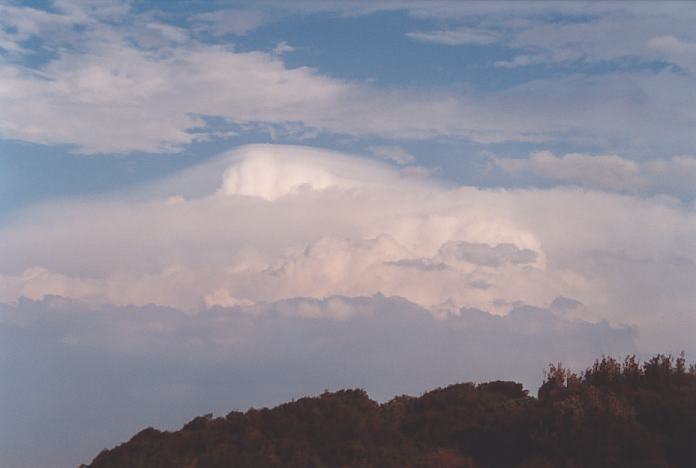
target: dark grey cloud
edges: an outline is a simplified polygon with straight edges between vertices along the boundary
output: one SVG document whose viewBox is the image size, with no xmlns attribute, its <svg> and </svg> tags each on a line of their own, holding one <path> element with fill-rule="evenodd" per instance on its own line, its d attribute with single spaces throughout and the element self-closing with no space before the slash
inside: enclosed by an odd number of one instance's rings
<svg viewBox="0 0 696 468">
<path fill-rule="evenodd" d="M 521 249 L 515 245 L 510 243 L 504 243 L 493 245 L 460 241 L 451 241 L 444 244 L 440 250 L 440 254 L 446 257 L 452 257 L 482 266 L 497 267 L 506 263 L 517 264 L 525 264 L 532 263 L 537 259 L 537 254 L 533 250 L 525 248 Z"/>
<path fill-rule="evenodd" d="M 443 271 L 451 269 L 448 265 L 442 262 L 437 262 L 430 259 L 422 259 L 401 259 L 397 261 L 385 262 L 386 264 L 398 267 L 414 269 L 422 271 Z"/>
<path fill-rule="evenodd" d="M 15 305 L 0 305 L 0 375 L 2 379 L 0 454 L 4 467 L 68 467 L 90 460 L 100 449 L 116 444 L 146 426 L 176 428 L 193 416 L 210 412 L 222 414 L 234 409 L 273 404 L 299 396 L 344 387 L 362 387 L 380 401 L 402 393 L 417 394 L 427 389 L 459 381 L 478 381 L 501 378 L 514 379 L 533 389 L 540 383 L 543 368 L 550 362 L 562 361 L 576 367 L 584 366 L 601 353 L 620 355 L 635 352 L 633 330 L 600 323 L 566 320 L 546 309 L 521 306 L 504 317 L 473 309 L 462 309 L 461 314 L 438 321 L 430 312 L 403 299 L 378 295 L 371 297 L 334 296 L 322 300 L 299 298 L 245 307 L 208 309 L 196 315 L 160 306 L 127 307 L 97 306 L 53 296 L 40 301 L 22 299 Z"/>
</svg>

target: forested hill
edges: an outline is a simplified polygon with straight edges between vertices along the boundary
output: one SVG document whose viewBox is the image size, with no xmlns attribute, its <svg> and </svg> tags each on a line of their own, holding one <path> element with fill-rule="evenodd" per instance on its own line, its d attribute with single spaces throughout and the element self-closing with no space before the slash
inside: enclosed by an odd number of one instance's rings
<svg viewBox="0 0 696 468">
<path fill-rule="evenodd" d="M 605 357 L 581 374 L 574 374 L 560 366 L 551 366 L 536 398 L 529 396 L 519 383 L 500 381 L 478 384 L 465 383 L 437 389 L 418 397 L 401 396 L 381 405 L 372 401 L 363 390 L 345 390 L 290 402 L 274 408 L 230 413 L 226 417 L 214 418 L 210 415 L 195 418 L 177 432 L 163 432 L 150 428 L 141 431 L 128 442 L 99 454 L 89 467 L 96 468 L 126 467 L 169 468 L 240 467 L 634 467 L 696 467 L 696 367 L 687 368 L 683 359 L 659 355 L 640 365 L 632 356 L 621 362 Z"/>
</svg>

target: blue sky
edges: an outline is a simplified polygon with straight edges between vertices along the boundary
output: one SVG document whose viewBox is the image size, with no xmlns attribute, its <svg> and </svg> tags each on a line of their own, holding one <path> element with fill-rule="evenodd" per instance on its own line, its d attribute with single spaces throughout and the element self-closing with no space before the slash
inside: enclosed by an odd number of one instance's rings
<svg viewBox="0 0 696 468">
<path fill-rule="evenodd" d="M 564 360 L 580 367 L 601 353 L 696 352 L 692 339 L 696 324 L 696 132 L 696 8 L 689 2 L 334 2 L 330 1 L 192 2 L 73 1 L 19 2 L 0 0 L 0 335 L 2 380 L 15 382 L 2 396 L 0 413 L 10 412 L 17 431 L 0 446 L 0 457 L 12 467 L 75 466 L 148 424 L 175 427 L 193 415 L 240 406 L 269 404 L 332 387 L 362 385 L 380 398 L 450 382 L 511 376 L 533 387 L 546 363 Z M 110 413 L 96 411 L 105 401 L 87 383 L 92 372 L 99 376 L 94 389 L 103 389 L 119 375 Z M 447 357 L 460 354 L 490 356 L 485 368 Z M 86 420 L 72 417 L 69 410 L 83 403 L 91 408 Z M 26 371 L 39 363 L 47 373 L 44 385 Z M 32 429 L 42 423 L 51 428 L 42 446 Z M 113 413 L 133 415 L 108 425 Z M 76 378 L 65 380 L 59 369 L 69 369 Z M 270 345 L 283 336 L 286 351 Z M 161 391 L 171 392 L 166 401 L 155 404 Z M 345 374 L 334 372 L 342 355 Z"/>
</svg>

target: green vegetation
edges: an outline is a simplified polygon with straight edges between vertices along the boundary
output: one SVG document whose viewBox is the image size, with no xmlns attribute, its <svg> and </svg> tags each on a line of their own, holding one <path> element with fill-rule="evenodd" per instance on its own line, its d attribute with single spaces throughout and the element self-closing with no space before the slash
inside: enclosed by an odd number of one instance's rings
<svg viewBox="0 0 696 468">
<path fill-rule="evenodd" d="M 500 381 L 478 384 L 464 383 L 434 390 L 419 397 L 400 396 L 382 405 L 370 400 L 364 390 L 345 390 L 287 403 L 274 408 L 230 413 L 225 418 L 197 417 L 175 432 L 163 432 L 150 428 L 143 430 L 126 443 L 99 454 L 89 467 L 96 468 L 128 467 L 167 468 L 252 467 L 636 467 L 696 467 L 696 367 L 687 370 L 684 358 L 659 355 L 642 364 L 632 356 L 622 362 L 604 357 L 580 375 L 558 366 L 550 366 L 537 398 L 530 397 L 519 383 Z"/>
</svg>

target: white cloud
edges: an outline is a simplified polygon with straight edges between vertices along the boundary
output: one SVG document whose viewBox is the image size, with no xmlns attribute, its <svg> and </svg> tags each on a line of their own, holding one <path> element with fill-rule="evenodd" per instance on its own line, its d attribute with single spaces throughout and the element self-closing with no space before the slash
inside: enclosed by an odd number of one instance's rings
<svg viewBox="0 0 696 468">
<path fill-rule="evenodd" d="M 648 62 L 658 57 L 655 52 L 661 53 L 659 45 L 660 41 L 674 53 L 677 43 L 672 39 L 659 39 L 664 36 L 680 37 L 679 53 L 684 51 L 684 41 L 696 41 L 692 25 L 696 16 L 688 4 L 676 2 L 664 3 L 658 6 L 643 3 L 599 2 L 592 3 L 582 2 L 542 2 L 534 4 L 515 2 L 497 2 L 493 5 L 487 5 L 483 2 L 456 2 L 433 5 L 427 3 L 402 6 L 419 18 L 433 18 L 439 21 L 446 21 L 450 29 L 456 31 L 459 24 L 464 23 L 463 31 L 484 31 L 494 29 L 501 43 L 520 52 L 512 61 L 500 61 L 499 66 L 522 66 L 539 63 L 560 64 L 570 64 L 574 62 L 596 62 L 619 61 L 626 58 Z M 554 17 L 563 17 L 562 21 L 549 20 Z"/>
<path fill-rule="evenodd" d="M 273 158 L 258 157 L 243 162 L 228 169 L 223 176 L 222 192 L 228 195 L 242 195 L 259 197 L 268 200 L 274 200 L 281 197 L 297 193 L 301 190 L 324 190 L 328 188 L 337 186 L 340 182 L 329 172 L 320 168 L 316 168 L 311 165 Z"/>
<path fill-rule="evenodd" d="M 534 174 L 552 181 L 600 189 L 633 192 L 655 191 L 689 197 L 696 195 L 694 184 L 696 177 L 696 158 L 689 156 L 676 156 L 672 158 L 643 161 L 634 161 L 615 155 L 594 155 L 573 153 L 557 156 L 548 151 L 535 152 L 527 159 L 502 158 L 498 157 L 493 158 L 494 163 L 505 171 L 518 174 Z"/>
<path fill-rule="evenodd" d="M 399 165 L 408 165 L 413 163 L 416 161 L 416 157 L 398 146 L 387 145 L 371 146 L 369 150 L 376 156 L 382 159 L 394 162 Z"/>
<path fill-rule="evenodd" d="M 207 13 L 196 14 L 193 18 L 195 29 L 202 32 L 206 32 L 215 36 L 223 36 L 229 34 L 233 34 L 238 36 L 242 36 L 257 28 L 263 24 L 265 20 L 264 15 L 261 11 L 253 10 L 226 9 Z"/>
<path fill-rule="evenodd" d="M 615 155 L 600 155 L 596 156 L 573 153 L 557 157 L 549 151 L 543 151 L 532 154 L 528 159 L 495 158 L 494 163 L 508 172 L 531 172 L 553 180 L 570 183 L 578 183 L 600 188 L 623 189 L 639 189 L 641 184 L 637 179 L 639 175 L 636 163 Z"/>
<path fill-rule="evenodd" d="M 696 40 L 689 42 L 683 41 L 671 35 L 651 38 L 648 42 L 648 47 L 653 50 L 661 54 L 671 62 L 683 67 L 687 70 L 691 71 L 692 73 L 696 71 Z"/>
<path fill-rule="evenodd" d="M 406 35 L 415 40 L 428 43 L 435 43 L 449 45 L 479 45 L 490 44 L 499 41 L 499 36 L 490 31 L 472 28 L 461 27 L 456 29 L 437 30 L 424 32 L 410 32 Z"/>
<path fill-rule="evenodd" d="M 584 319 L 607 319 L 640 327 L 642 344 L 668 329 L 677 335 L 693 322 L 694 291 L 689 280 L 696 272 L 696 252 L 692 239 L 696 224 L 694 210 L 671 199 L 637 197 L 572 189 L 484 190 L 469 187 L 449 188 L 434 181 L 402 178 L 398 170 L 371 161 L 310 148 L 264 145 L 245 147 L 136 192 L 95 200 L 78 200 L 45 205 L 25 214 L 0 230 L 0 301 L 11 301 L 23 296 L 39 299 L 47 293 L 112 304 L 160 304 L 196 311 L 211 305 L 256 303 L 297 297 L 358 296 L 379 293 L 404 297 L 437 313 L 454 308 L 473 307 L 500 314 L 520 303 L 544 306 L 560 295 L 583 302 Z M 611 158 L 605 161 L 614 171 L 626 169 Z M 670 320 L 661 319 L 653 313 L 658 310 L 670 315 Z M 636 290 L 651 292 L 647 298 L 636 294 Z"/>
<path fill-rule="evenodd" d="M 134 150 L 163 151 L 193 141 L 197 135 L 186 130 L 206 126 L 200 115 L 215 115 L 228 117 L 239 122 L 264 121 L 297 121 L 307 109 L 320 108 L 344 94 L 345 86 L 340 82 L 322 78 L 309 69 L 286 69 L 282 63 L 263 53 L 233 53 L 222 47 L 207 46 L 154 54 L 119 43 L 103 43 L 89 54 L 67 54 L 45 67 L 42 78 L 23 74 L 9 66 L 0 68 L 4 91 L 0 96 L 3 106 L 0 116 L 0 133 L 7 137 L 52 144 L 65 143 L 78 145 L 86 152 L 113 152 Z"/>
<path fill-rule="evenodd" d="M 292 52 L 296 50 L 295 48 L 284 41 L 280 41 L 272 50 L 272 52 L 277 55 L 281 55 Z"/>
<path fill-rule="evenodd" d="M 44 34 L 61 33 L 64 28 L 79 24 L 81 25 L 90 21 L 86 14 L 79 10 L 51 12 L 29 7 L 15 6 L 3 3 L 0 7 L 0 47 L 11 53 L 24 53 L 29 52 L 20 44 L 35 35 Z"/>
<path fill-rule="evenodd" d="M 205 116 L 218 116 L 233 124 L 269 124 L 302 131 L 313 130 L 360 136 L 374 135 L 389 138 L 426 138 L 449 136 L 487 143 L 512 140 L 538 142 L 561 138 L 572 141 L 602 140 L 607 145 L 642 149 L 654 147 L 680 149 L 695 143 L 681 90 L 690 83 L 686 78 L 673 76 L 631 78 L 630 83 L 618 76 L 579 81 L 570 79 L 565 82 L 542 80 L 481 97 L 393 90 L 386 93 L 369 86 L 328 78 L 308 68 L 289 69 L 275 56 L 258 52 L 235 52 L 220 46 L 185 44 L 152 53 L 118 42 L 95 43 L 88 54 L 67 52 L 35 74 L 0 63 L 0 137 L 50 144 L 73 144 L 82 152 L 172 151 L 199 139 L 207 138 Z M 662 109 L 666 103 L 681 100 L 668 114 Z M 646 97 L 638 104 L 633 97 L 637 92 Z"/>
<path fill-rule="evenodd" d="M 538 57 L 531 57 L 528 55 L 516 55 L 512 60 L 506 61 L 497 61 L 493 64 L 497 67 L 504 68 L 511 68 L 522 67 L 541 62 Z"/>
<path fill-rule="evenodd" d="M 236 151 L 237 161 L 225 170 L 219 192 L 228 195 L 240 195 L 256 197 L 271 201 L 291 195 L 296 195 L 304 191 L 322 191 L 333 189 L 344 191 L 369 186 L 386 186 L 395 184 L 394 174 L 380 164 L 372 164 L 365 160 L 357 164 L 345 155 L 309 148 L 286 146 L 257 145 Z"/>
<path fill-rule="evenodd" d="M 440 172 L 440 167 L 426 167 L 415 165 L 411 165 L 409 166 L 405 166 L 400 169 L 400 174 L 405 177 L 426 178 L 434 176 Z"/>
<path fill-rule="evenodd" d="M 196 41 L 195 35 L 143 14 L 119 20 L 122 10 L 107 14 L 108 21 L 101 21 L 98 10 L 83 7 L 54 13 L 31 10 L 28 25 L 18 29 L 21 38 L 38 36 L 46 40 L 54 58 L 36 68 L 21 67 L 12 61 L 0 61 L 0 137 L 49 144 L 68 144 L 85 153 L 141 151 L 156 152 L 177 150 L 194 141 L 212 138 L 221 131 L 209 129 L 205 117 L 216 117 L 237 126 L 249 126 L 289 135 L 315 135 L 325 132 L 347 135 L 407 139 L 424 139 L 447 136 L 486 144 L 506 141 L 541 142 L 559 140 L 589 143 L 613 150 L 688 152 L 695 142 L 691 122 L 692 78 L 676 72 L 627 72 L 534 80 L 500 91 L 481 93 L 466 89 L 454 90 L 384 88 L 330 77 L 308 68 L 288 68 L 276 53 L 240 52 L 233 48 Z M 541 40 L 519 43 L 522 50 L 527 42 L 534 52 L 517 55 L 535 63 L 542 57 L 592 57 L 599 61 L 643 52 L 652 60 L 666 55 L 645 45 L 665 29 L 663 16 L 638 37 L 629 37 L 631 48 L 601 56 L 599 44 L 569 44 L 552 52 L 545 49 L 559 43 L 557 35 L 609 42 L 611 38 L 597 36 L 596 29 L 611 30 L 611 25 L 596 21 L 551 26 L 532 22 L 532 27 Z M 572 34 L 564 28 L 589 28 L 586 34 Z M 14 24 L 25 13 L 8 16 Z M 20 45 L 19 37 L 0 39 Z M 71 26 L 77 22 L 83 28 L 79 33 Z M 513 31 L 525 22 L 507 25 Z M 549 32 L 538 32 L 542 28 L 562 28 Z"/>
<path fill-rule="evenodd" d="M 106 22 L 112 24 L 117 23 L 129 13 L 131 3 L 117 0 L 75 1 L 63 0 L 51 1 L 51 11 L 24 6 L 16 6 L 6 2 L 0 5 L 0 48 L 10 53 L 19 55 L 31 53 L 33 47 L 24 47 L 22 43 L 37 36 L 51 52 L 59 52 L 67 45 L 80 49 L 84 44 L 81 30 L 99 29 L 101 23 Z M 104 33 L 109 34 L 106 29 Z"/>
<path fill-rule="evenodd" d="M 522 66 L 540 63 L 555 64 L 569 64 L 580 62 L 603 62 L 627 59 L 649 62 L 664 56 L 657 50 L 651 50 L 652 38 L 671 36 L 683 43 L 696 41 L 693 25 L 696 15 L 688 2 L 663 2 L 658 5 L 642 2 L 520 2 L 510 1 L 488 2 L 398 2 L 386 0 L 366 3 L 324 2 L 320 4 L 310 2 L 276 3 L 280 8 L 308 13 L 332 11 L 346 16 L 367 15 L 383 11 L 407 11 L 413 18 L 431 20 L 444 25 L 440 29 L 407 33 L 412 39 L 448 45 L 463 43 L 499 43 L 520 53 L 510 61 L 498 61 L 498 67 Z"/>
<path fill-rule="evenodd" d="M 205 137 L 205 116 L 216 116 L 236 124 L 270 124 L 354 135 L 376 135 L 388 137 L 427 138 L 439 135 L 450 135 L 482 141 L 499 141 L 509 139 L 537 140 L 541 133 L 514 117 L 493 125 L 494 117 L 473 109 L 481 104 L 465 104 L 460 98 L 438 93 L 425 95 L 412 91 L 382 92 L 368 86 L 325 77 L 306 67 L 289 69 L 275 55 L 259 52 L 236 52 L 224 47 L 193 43 L 175 44 L 152 51 L 133 47 L 122 37 L 102 39 L 96 34 L 87 52 L 65 52 L 35 73 L 8 64 L 0 65 L 0 137 L 50 144 L 73 144 L 82 152 L 169 151 Z M 203 134 L 190 131 L 197 128 L 204 129 Z"/>
</svg>

